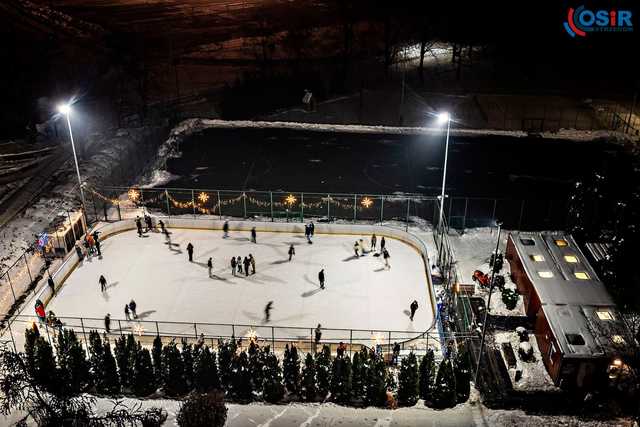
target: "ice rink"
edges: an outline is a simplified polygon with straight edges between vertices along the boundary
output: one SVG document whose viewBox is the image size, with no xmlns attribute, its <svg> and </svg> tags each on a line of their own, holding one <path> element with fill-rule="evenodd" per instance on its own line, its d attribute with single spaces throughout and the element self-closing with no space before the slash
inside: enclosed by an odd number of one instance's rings
<svg viewBox="0 0 640 427">
<path fill-rule="evenodd" d="M 266 325 L 313 328 L 320 322 L 324 328 L 362 329 L 367 330 L 426 331 L 432 323 L 433 316 L 423 262 L 415 248 L 396 240 L 387 239 L 387 248 L 391 256 L 391 269 L 385 269 L 383 260 L 371 253 L 359 258 L 354 257 L 353 244 L 360 236 L 368 242 L 370 236 L 336 235 L 316 235 L 312 244 L 308 244 L 304 236 L 287 233 L 259 232 L 256 245 L 250 241 L 248 232 L 232 232 L 226 240 L 220 231 L 171 229 L 171 247 L 160 232 L 149 232 L 141 239 L 134 230 L 121 233 L 104 240 L 102 244 L 103 258 L 86 260 L 74 270 L 47 307 L 61 317 L 69 316 L 102 318 L 110 312 L 112 319 L 124 319 L 124 306 L 132 299 L 136 300 L 138 316 L 143 320 L 260 325 L 265 325 L 264 308 L 269 301 L 273 301 L 271 321 Z M 233 277 L 229 262 L 232 256 L 246 256 L 251 253 L 256 260 L 256 275 Z M 416 298 L 420 306 L 412 323 L 408 316 L 409 305 Z M 317 274 L 323 267 L 326 275 L 326 289 L 320 290 Z M 101 292 L 98 280 L 102 273 L 108 281 L 106 292 Z M 189 262 L 186 247 L 190 241 L 194 247 L 194 262 Z M 290 263 L 287 254 L 290 243 L 295 245 L 296 254 Z M 207 259 L 213 257 L 213 275 L 208 277 Z"/>
</svg>

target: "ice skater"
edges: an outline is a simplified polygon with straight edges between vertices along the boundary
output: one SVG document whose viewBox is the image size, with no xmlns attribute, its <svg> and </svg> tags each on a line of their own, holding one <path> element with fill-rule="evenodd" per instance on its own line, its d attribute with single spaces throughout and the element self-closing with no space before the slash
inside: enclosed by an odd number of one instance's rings
<svg viewBox="0 0 640 427">
<path fill-rule="evenodd" d="M 153 224 L 152 219 L 149 215 L 145 214 L 144 218 L 147 229 L 147 232 L 150 232 L 153 228 Z"/>
<path fill-rule="evenodd" d="M 318 277 L 321 289 L 325 289 L 325 276 L 324 269 L 320 269 L 322 270 L 318 273 Z"/>
<path fill-rule="evenodd" d="M 191 262 L 193 262 L 193 252 L 194 248 L 192 244 L 192 243 L 189 242 L 186 249 L 187 249 L 188 254 L 190 263 Z"/>
<path fill-rule="evenodd" d="M 256 243 L 257 243 L 257 237 L 256 228 L 254 227 L 252 227 L 251 232 L 251 242 Z"/>
<path fill-rule="evenodd" d="M 242 274 L 243 273 L 242 268 L 242 259 L 239 255 L 236 259 L 236 264 L 238 269 L 238 273 Z"/>
<path fill-rule="evenodd" d="M 47 280 L 48 286 L 50 287 L 52 295 L 56 294 L 55 293 L 55 283 L 50 274 Z"/>
<path fill-rule="evenodd" d="M 254 275 L 255 275 L 256 271 L 255 269 L 256 263 L 254 258 L 251 253 L 250 255 L 249 253 L 249 259 L 252 270 L 251 274 Z"/>
<path fill-rule="evenodd" d="M 295 249 L 293 244 L 291 244 L 288 251 L 289 259 L 289 263 L 292 259 L 292 258 L 295 254 Z"/>
<path fill-rule="evenodd" d="M 130 307 L 126 304 L 125 303 L 124 309 L 125 319 L 127 320 L 131 320 L 129 308 Z"/>
<path fill-rule="evenodd" d="M 264 311 L 265 315 L 265 323 L 268 323 L 270 320 L 270 313 L 273 307 L 273 301 L 269 301 L 265 307 Z"/>
<path fill-rule="evenodd" d="M 360 249 L 359 243 L 357 240 L 354 244 L 354 249 L 355 257 L 359 257 L 359 247 Z"/>
<path fill-rule="evenodd" d="M 160 219 L 158 223 L 161 229 L 161 232 L 166 235 L 167 234 L 167 230 L 166 230 L 164 222 L 161 220 Z"/>
<path fill-rule="evenodd" d="M 97 253 L 98 257 L 102 258 L 101 249 L 101 244 L 99 240 L 95 240 L 95 246 Z"/>
<path fill-rule="evenodd" d="M 391 267 L 389 263 L 390 256 L 388 251 L 385 248 L 382 252 L 383 258 L 385 263 L 385 267 L 388 269 L 392 268 Z"/>
<path fill-rule="evenodd" d="M 310 226 L 306 224 L 305 225 L 305 236 L 309 244 L 313 243 L 311 241 L 311 239 Z"/>
<path fill-rule="evenodd" d="M 101 291 L 104 292 L 106 291 L 106 287 L 107 283 L 106 278 L 102 275 L 100 275 L 99 279 L 99 283 L 101 287 Z"/>
<path fill-rule="evenodd" d="M 310 233 L 310 235 L 313 239 L 315 230 L 315 226 L 312 220 L 309 225 Z"/>
<path fill-rule="evenodd" d="M 249 258 L 245 256 L 244 261 L 243 259 L 243 263 L 245 275 L 246 278 L 249 274 L 249 267 L 251 262 L 250 262 Z"/>
<path fill-rule="evenodd" d="M 210 257 L 207 262 L 208 272 L 209 277 L 213 276 L 212 275 L 212 271 L 213 265 L 212 257 Z"/>
<path fill-rule="evenodd" d="M 236 274 L 236 267 L 237 265 L 236 258 L 232 256 L 231 259 L 230 263 L 232 272 L 232 274 L 235 278 Z"/>
<path fill-rule="evenodd" d="M 140 237 L 142 237 L 143 233 L 142 223 L 140 218 L 138 215 L 135 220 L 136 225 L 139 238 Z"/>
<path fill-rule="evenodd" d="M 377 240 L 376 234 L 374 232 L 371 237 L 371 250 L 374 251 L 376 250 Z"/>
<path fill-rule="evenodd" d="M 384 236 L 381 238 L 380 245 L 380 251 L 382 252 L 385 248 L 386 242 Z"/>
<path fill-rule="evenodd" d="M 223 225 L 223 238 L 227 238 L 229 235 L 229 225 L 228 221 L 225 221 Z"/>
<path fill-rule="evenodd" d="M 411 304 L 410 307 L 410 320 L 413 321 L 416 310 L 417 312 L 418 307 L 418 303 L 415 299 Z"/>
<path fill-rule="evenodd" d="M 105 330 L 108 335 L 110 332 L 110 321 L 111 323 L 110 315 L 108 312 L 104 319 Z"/>
<path fill-rule="evenodd" d="M 136 308 L 137 306 L 136 302 L 132 299 L 129 304 L 129 309 L 134 319 L 137 319 L 138 317 L 136 312 Z"/>
<path fill-rule="evenodd" d="M 76 243 L 75 248 L 76 253 L 78 258 L 79 258 L 80 262 L 82 262 L 84 258 L 82 250 L 80 246 Z"/>
<path fill-rule="evenodd" d="M 320 343 L 322 335 L 321 326 L 320 322 L 316 327 L 315 331 L 314 344 L 315 344 L 314 349 Z"/>
</svg>

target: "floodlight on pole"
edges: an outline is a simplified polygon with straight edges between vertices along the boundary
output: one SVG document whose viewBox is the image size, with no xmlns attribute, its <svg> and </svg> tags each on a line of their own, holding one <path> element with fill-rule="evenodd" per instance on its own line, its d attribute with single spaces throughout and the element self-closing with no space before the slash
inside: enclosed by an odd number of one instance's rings
<svg viewBox="0 0 640 427">
<path fill-rule="evenodd" d="M 448 112 L 443 112 L 438 114 L 438 122 L 441 124 L 447 123 L 450 119 L 450 116 Z"/>
<path fill-rule="evenodd" d="M 446 136 L 445 147 L 445 154 L 443 172 L 443 176 L 441 194 L 440 202 L 439 219 L 438 226 L 441 227 L 443 226 L 443 209 L 445 201 L 445 191 L 448 156 L 449 139 L 450 131 L 451 115 L 447 112 L 441 112 L 438 116 L 438 122 L 442 125 L 447 124 Z"/>
<path fill-rule="evenodd" d="M 77 175 L 80 191 L 82 207 L 82 212 L 84 216 L 85 220 L 85 224 L 89 225 L 88 224 L 86 213 L 86 206 L 81 177 L 75 147 L 70 119 L 70 115 L 72 110 L 70 105 L 65 103 L 58 106 L 58 111 L 65 116 L 68 128 L 74 159 Z"/>
<path fill-rule="evenodd" d="M 65 115 L 69 115 L 71 111 L 71 106 L 68 104 L 60 104 L 57 108 L 60 113 Z"/>
</svg>

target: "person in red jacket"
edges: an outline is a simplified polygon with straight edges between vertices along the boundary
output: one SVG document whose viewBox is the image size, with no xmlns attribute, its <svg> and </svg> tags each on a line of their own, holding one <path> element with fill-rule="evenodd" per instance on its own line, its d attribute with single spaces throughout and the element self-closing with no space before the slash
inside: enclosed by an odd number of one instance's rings
<svg viewBox="0 0 640 427">
<path fill-rule="evenodd" d="M 35 307 L 35 311 L 41 323 L 44 323 L 46 319 L 46 315 L 44 305 L 39 299 L 36 302 Z"/>
</svg>

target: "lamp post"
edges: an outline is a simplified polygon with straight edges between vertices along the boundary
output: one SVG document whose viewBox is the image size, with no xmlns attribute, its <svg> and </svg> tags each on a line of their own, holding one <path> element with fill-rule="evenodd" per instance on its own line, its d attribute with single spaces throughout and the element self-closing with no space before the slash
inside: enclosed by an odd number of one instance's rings
<svg viewBox="0 0 640 427">
<path fill-rule="evenodd" d="M 443 124 L 446 122 L 447 126 L 445 148 L 445 152 L 443 174 L 442 182 L 441 199 L 439 214 L 439 219 L 438 226 L 442 228 L 443 222 L 443 210 L 445 198 L 445 191 L 446 179 L 448 156 L 449 139 L 450 131 L 451 115 L 447 112 L 443 112 L 438 115 L 438 123 Z"/>
<path fill-rule="evenodd" d="M 85 224 L 88 224 L 86 213 L 86 207 L 81 176 L 80 174 L 73 136 L 72 129 L 70 121 L 71 107 L 69 104 L 62 104 L 58 107 L 58 111 L 65 116 L 68 128 L 72 149 L 80 191 L 82 207 L 82 212 L 85 219 Z"/>
</svg>

